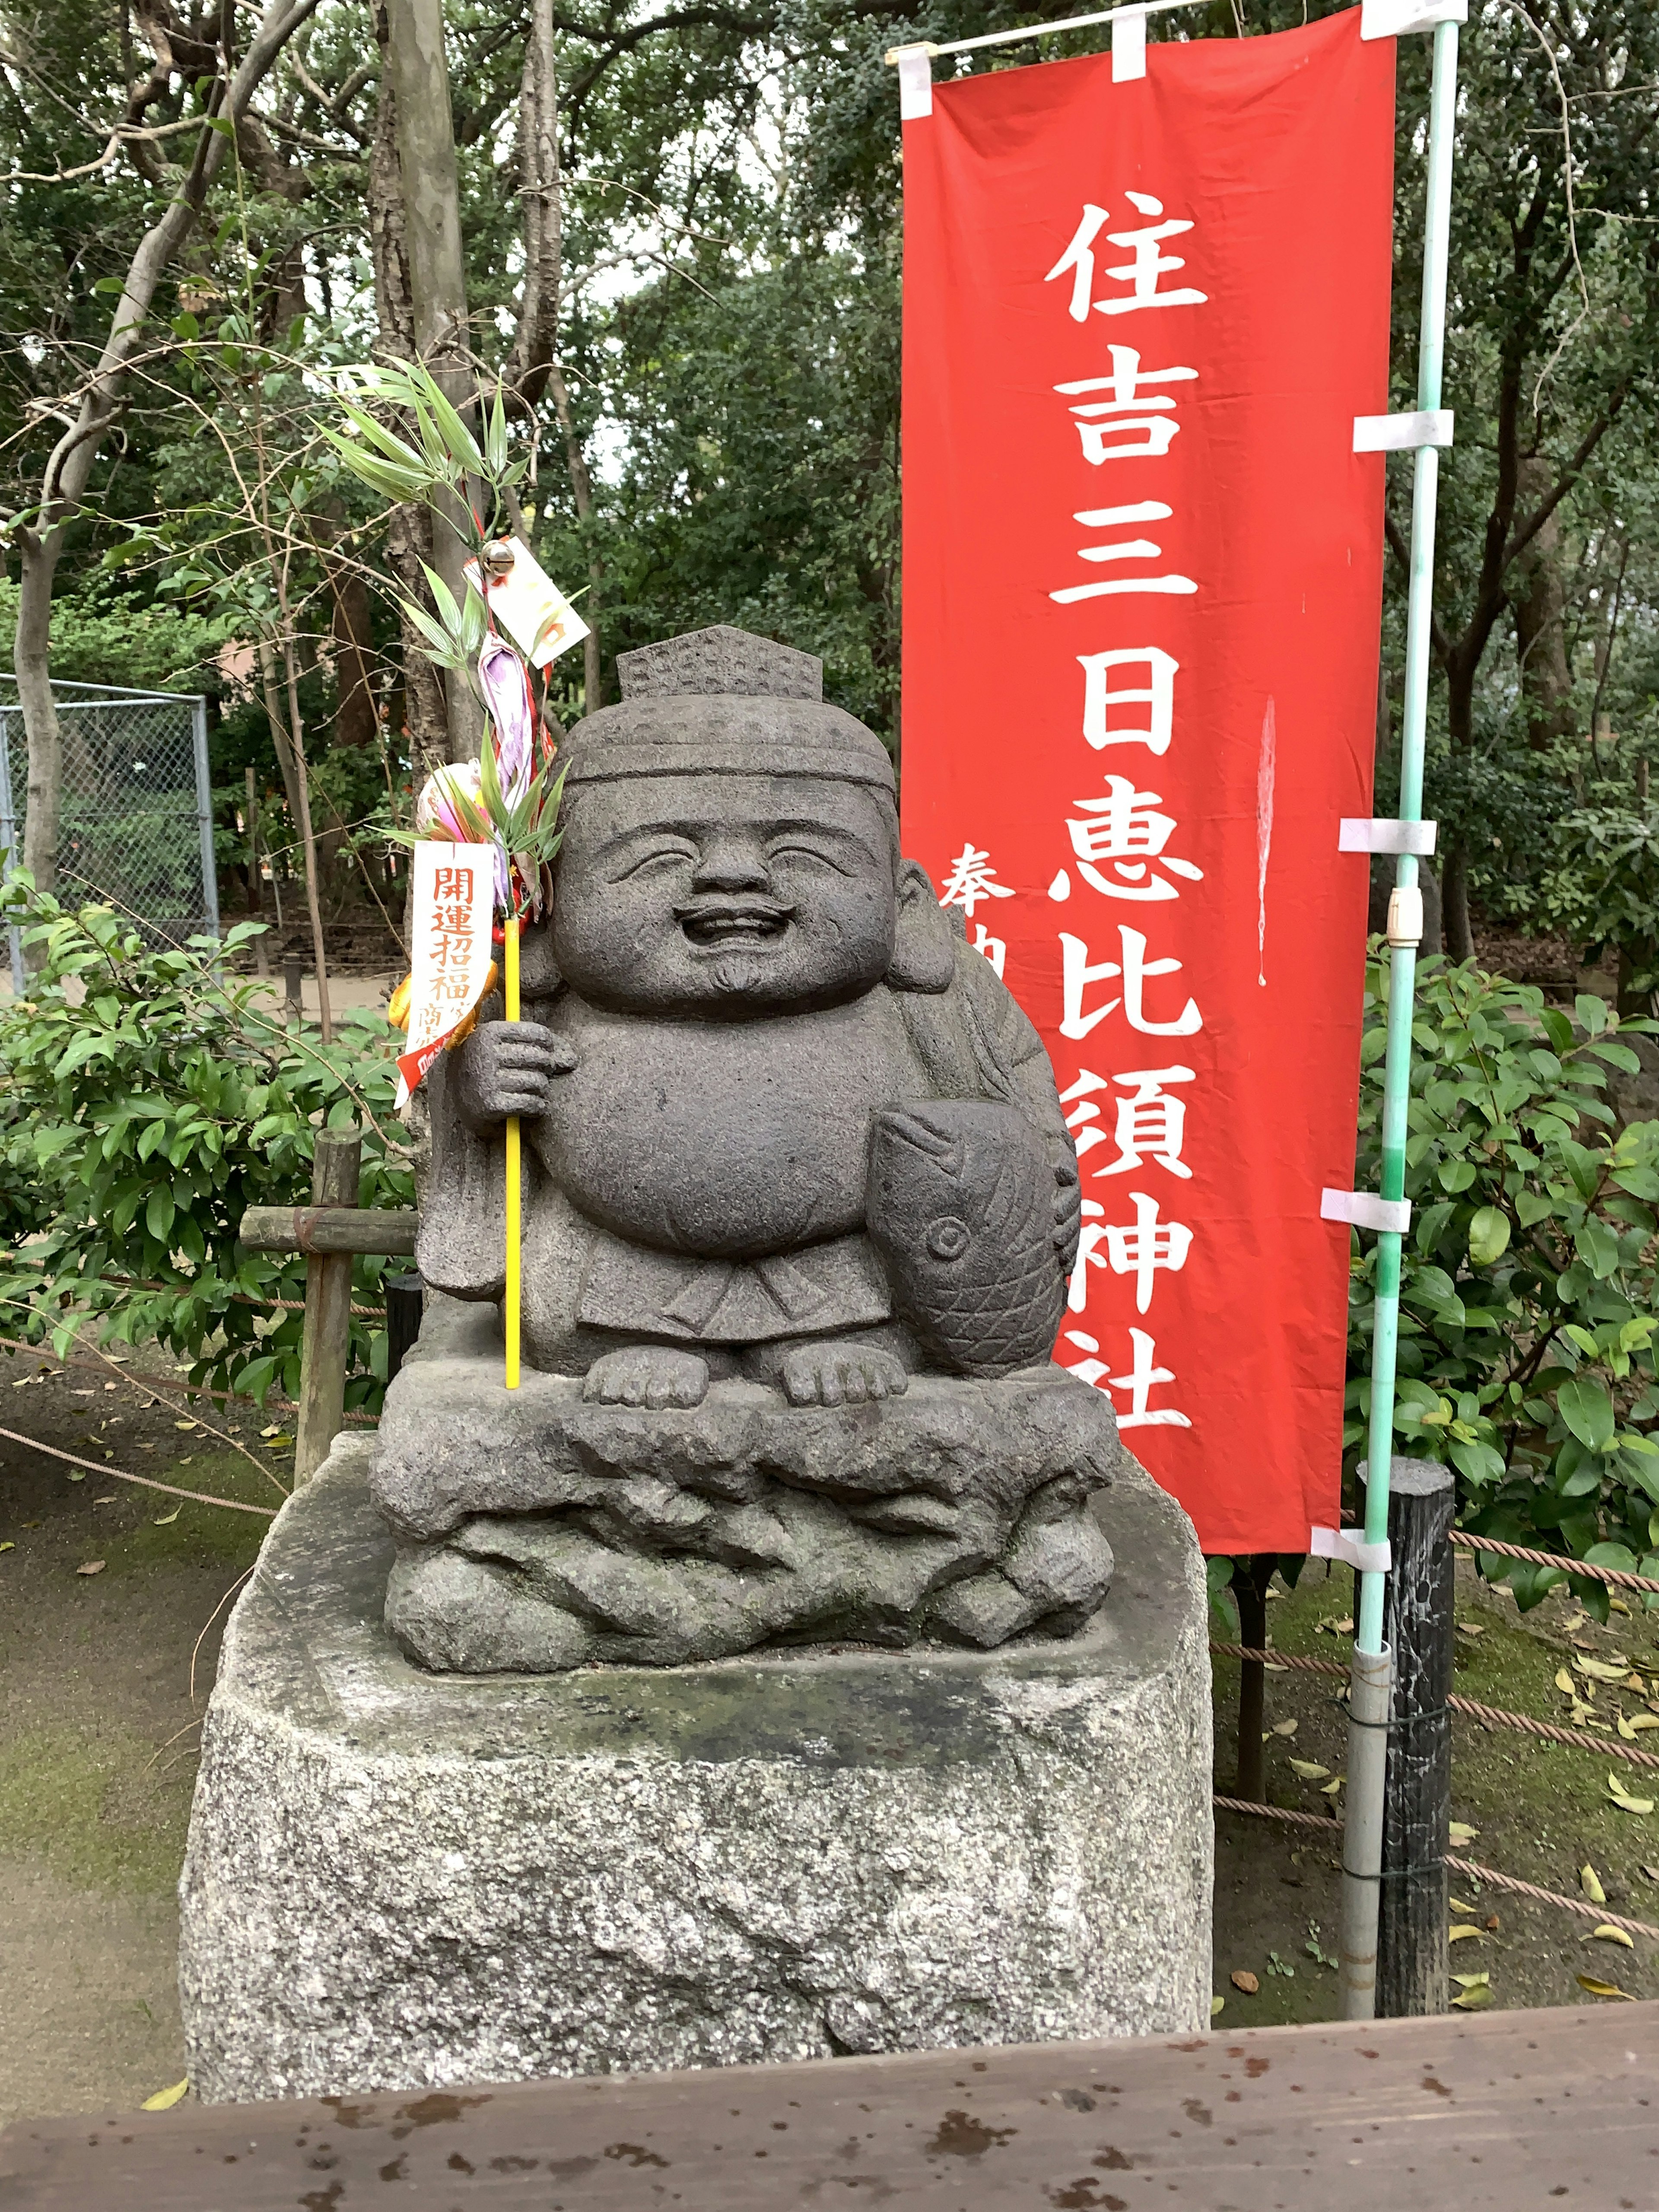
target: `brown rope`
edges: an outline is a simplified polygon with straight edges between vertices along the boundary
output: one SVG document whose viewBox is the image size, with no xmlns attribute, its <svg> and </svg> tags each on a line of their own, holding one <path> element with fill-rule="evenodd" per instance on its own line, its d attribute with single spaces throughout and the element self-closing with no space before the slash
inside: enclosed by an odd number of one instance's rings
<svg viewBox="0 0 1659 2212">
<path fill-rule="evenodd" d="M 125 1472 L 104 1463 L 93 1462 L 0 1426 L 0 1436 L 23 1446 L 86 1469 L 95 1474 L 185 1499 L 275 1519 L 276 1510 L 211 1496 Z"/>
<path fill-rule="evenodd" d="M 197 1395 L 224 1402 L 261 1403 L 250 1394 L 211 1389 L 139 1372 L 130 1373 L 119 1367 L 120 1377 L 142 1396 L 146 1395 L 153 1403 L 169 1402 L 165 1394 L 175 1394 L 172 1401 L 187 1403 Z M 46 1362 L 55 1362 L 58 1371 L 71 1368 L 103 1374 L 103 1363 L 70 1356 L 60 1358 L 55 1352 L 15 1340 L 0 1337 L 0 1349 L 25 1354 Z M 342 1413 L 345 1425 L 378 1427 L 379 1416 L 352 1410 Z M 285 1399 L 266 1397 L 260 1408 L 264 1412 L 298 1413 L 298 1403 Z"/>
<path fill-rule="evenodd" d="M 1659 1767 L 1659 1756 L 1612 1737 L 1603 1738 L 1583 1730 L 1561 1728 L 1526 1716 L 1492 1708 L 1471 1700 L 1452 1696 L 1446 1700 L 1449 1709 L 1490 1726 L 1506 1728 L 1575 1747 L 1618 1758 L 1646 1767 Z"/>
<path fill-rule="evenodd" d="M 1449 1853 L 1443 1862 L 1447 1869 L 1502 1890 L 1549 1903 L 1573 1913 L 1613 1925 L 1630 1934 L 1659 1940 L 1659 1928 L 1618 1915 L 1604 1906 L 1557 1893 Z"/>
<path fill-rule="evenodd" d="M 1562 1895 L 1448 1852 L 1442 1862 L 1449 1870 L 1501 1890 L 1556 1905 L 1572 1913 L 1617 1927 L 1629 1934 L 1659 1941 L 1659 1927 L 1623 1917 L 1604 1906 Z M 1212 1799 L 1215 1808 L 1286 1824 L 1328 1831 L 1342 1828 L 1341 1815 L 1332 1818 L 1265 1804 L 1255 1803 L 1215 1794 Z"/>
<path fill-rule="evenodd" d="M 1314 1827 L 1332 1833 L 1339 1832 L 1343 1825 L 1342 1816 L 1336 1813 L 1325 1816 L 1217 1795 L 1212 1796 L 1212 1804 L 1218 1808 L 1293 1825 Z"/>
<path fill-rule="evenodd" d="M 1659 1581 L 1624 1571 L 1612 1569 L 1561 1555 L 1556 1555 L 1499 1541 L 1455 1528 L 1450 1533 L 1450 1541 L 1458 1547 L 1558 1569 L 1572 1575 L 1592 1578 L 1613 1587 L 1649 1593 L 1659 1593 Z"/>
<path fill-rule="evenodd" d="M 1528 1716 L 1495 1708 L 1451 1694 L 1446 1701 L 1449 1709 L 1490 1727 L 1506 1728 L 1561 1744 L 1618 1758 L 1642 1766 L 1659 1767 L 1659 1754 L 1648 1753 L 1624 1741 L 1539 1721 Z M 1340 1662 L 1217 1642 L 1211 1643 L 1212 1654 L 1319 1674 L 1347 1675 L 1349 1669 Z"/>
<path fill-rule="evenodd" d="M 1274 1650 L 1261 1650 L 1212 1640 L 1209 1648 L 1213 1655 L 1259 1662 L 1275 1668 L 1346 1677 L 1351 1670 L 1347 1665 L 1337 1661 L 1296 1656 Z"/>
</svg>

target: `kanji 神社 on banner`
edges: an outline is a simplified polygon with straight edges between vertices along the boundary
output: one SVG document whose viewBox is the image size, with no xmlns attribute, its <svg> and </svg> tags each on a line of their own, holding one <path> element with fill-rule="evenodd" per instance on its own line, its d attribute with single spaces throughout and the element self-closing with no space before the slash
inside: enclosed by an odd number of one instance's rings
<svg viewBox="0 0 1659 2212">
<path fill-rule="evenodd" d="M 1113 1399 L 1130 1447 L 1188 1508 L 1209 1552 L 1306 1551 L 1311 1524 L 1337 1520 L 1349 1231 L 1320 1218 L 1322 1188 L 1352 1188 L 1368 861 L 1337 850 L 1340 817 L 1369 815 L 1375 740 L 1384 458 L 1353 453 L 1353 418 L 1387 409 L 1395 41 L 1360 42 L 1358 9 L 1285 34 L 1149 46 L 1145 77 L 1115 83 L 1109 54 L 935 84 L 931 112 L 905 122 L 903 818 L 905 840 L 1043 1035 L 1080 1155 L 1083 1241 L 1056 1357 Z"/>
</svg>

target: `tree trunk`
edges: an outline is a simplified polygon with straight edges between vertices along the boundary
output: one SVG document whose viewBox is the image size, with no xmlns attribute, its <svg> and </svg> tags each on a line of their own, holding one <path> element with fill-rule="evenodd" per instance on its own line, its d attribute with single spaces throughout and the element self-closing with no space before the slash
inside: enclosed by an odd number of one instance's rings
<svg viewBox="0 0 1659 2212">
<path fill-rule="evenodd" d="M 369 171 L 368 216 L 380 350 L 404 361 L 415 357 L 414 311 L 397 138 L 397 103 L 389 63 L 383 63 Z M 400 614 L 400 636 L 404 678 L 404 721 L 416 786 L 448 757 L 447 714 L 443 683 L 427 656 L 419 630 Z M 386 557 L 406 599 L 419 605 L 430 603 L 421 562 L 432 560 L 431 517 L 422 505 L 407 504 L 392 508 L 387 527 Z M 391 34 L 384 0 L 375 9 L 375 35 L 385 54 Z"/>
<path fill-rule="evenodd" d="M 41 892 L 55 890 L 61 807 L 62 742 L 50 679 L 50 630 L 53 578 L 63 542 L 61 531 L 48 532 L 44 537 L 28 530 L 20 532 L 21 580 L 13 661 L 27 741 L 27 790 L 22 860 Z M 28 948 L 32 965 L 40 958 L 40 948 Z"/>
<path fill-rule="evenodd" d="M 192 228 L 227 155 L 230 140 L 210 123 L 239 123 L 284 46 L 311 15 L 318 0 L 270 0 L 228 82 L 216 78 L 188 168 L 133 254 L 100 360 L 83 391 L 75 424 L 58 440 L 44 471 L 38 530 L 20 534 L 21 586 L 14 661 L 29 751 L 29 794 L 24 859 L 44 888 L 55 880 L 61 814 L 62 744 L 51 694 L 49 648 L 52 587 L 65 531 L 81 506 L 101 442 L 117 413 L 132 357 L 154 339 L 146 325 L 161 279 Z"/>
<path fill-rule="evenodd" d="M 1528 744 L 1534 750 L 1544 750 L 1572 731 L 1571 677 L 1567 653 L 1565 617 L 1566 597 L 1563 575 L 1559 507 L 1551 514 L 1518 556 L 1510 594 Z M 1548 461 L 1534 456 L 1518 462 L 1519 506 L 1530 512 L 1541 505 L 1553 487 L 1555 471 Z"/>
<path fill-rule="evenodd" d="M 477 392 L 467 347 L 467 313 L 453 119 L 444 40 L 441 0 L 386 0 L 388 77 L 395 101 L 395 127 L 412 304 L 414 347 L 453 404 L 464 409 Z M 457 761 L 477 757 L 483 737 L 483 711 L 466 681 L 453 673 L 446 687 L 448 758 Z M 468 589 L 461 571 L 471 550 L 459 501 L 455 502 L 449 528 L 434 519 L 433 567 L 461 605 Z"/>
</svg>

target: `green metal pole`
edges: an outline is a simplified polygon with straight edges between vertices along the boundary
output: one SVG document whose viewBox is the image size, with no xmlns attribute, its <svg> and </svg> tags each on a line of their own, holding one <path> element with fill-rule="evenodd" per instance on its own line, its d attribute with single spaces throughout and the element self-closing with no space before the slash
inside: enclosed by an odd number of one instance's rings
<svg viewBox="0 0 1659 2212">
<path fill-rule="evenodd" d="M 1348 1784 L 1340 1943 L 1344 2017 L 1367 2020 L 1374 2015 L 1387 1735 L 1390 1717 L 1392 1662 L 1383 1643 L 1384 1574 L 1361 1571 L 1350 1698 Z M 1434 33 L 1417 407 L 1422 412 L 1439 410 L 1442 393 L 1458 25 L 1443 21 Z M 1420 821 L 1425 743 L 1438 457 L 1437 447 L 1421 445 L 1415 451 L 1399 819 Z M 1402 1235 L 1395 1230 L 1378 1233 L 1364 1536 L 1367 1546 L 1387 1542 L 1395 1407 Z M 1381 1196 L 1394 1202 L 1404 1200 L 1416 951 L 1415 941 L 1392 949 L 1384 1079 Z M 1407 853 L 1397 859 L 1396 890 L 1413 893 L 1418 884 L 1418 858 Z"/>
<path fill-rule="evenodd" d="M 1458 25 L 1446 21 L 1434 33 L 1418 402 L 1419 410 L 1438 410 L 1442 396 Z M 1415 453 L 1399 818 L 1421 820 L 1439 449 L 1424 445 Z M 1382 1231 L 1377 1249 L 1365 1541 L 1382 1544 L 1387 1538 L 1394 1421 L 1401 1235 Z M 1392 951 L 1384 1085 L 1381 1194 L 1385 1200 L 1403 1200 L 1416 950 L 1406 945 Z M 1383 1576 L 1362 1574 L 1356 1643 L 1358 1651 L 1373 1656 L 1382 1651 Z M 1417 856 L 1402 854 L 1397 862 L 1396 884 L 1402 890 L 1416 889 Z"/>
</svg>

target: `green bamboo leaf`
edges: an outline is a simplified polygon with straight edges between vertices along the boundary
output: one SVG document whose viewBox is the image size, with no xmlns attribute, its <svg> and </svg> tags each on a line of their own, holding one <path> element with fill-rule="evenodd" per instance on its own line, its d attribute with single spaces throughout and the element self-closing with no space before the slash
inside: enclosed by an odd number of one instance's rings
<svg viewBox="0 0 1659 2212">
<path fill-rule="evenodd" d="M 507 434 L 501 386 L 498 382 L 486 432 L 485 457 L 490 474 L 499 478 L 506 466 L 507 459 Z"/>
</svg>

